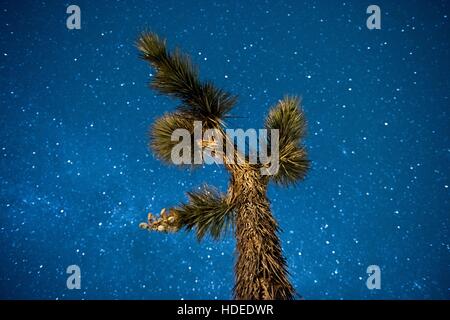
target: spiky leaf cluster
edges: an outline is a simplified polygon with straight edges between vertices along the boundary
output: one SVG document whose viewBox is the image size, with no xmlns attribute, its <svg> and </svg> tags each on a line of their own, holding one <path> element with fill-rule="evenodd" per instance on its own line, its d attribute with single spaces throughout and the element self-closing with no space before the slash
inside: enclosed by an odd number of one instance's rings
<svg viewBox="0 0 450 320">
<path fill-rule="evenodd" d="M 188 193 L 189 201 L 187 204 L 182 204 L 176 208 L 173 209 L 177 216 L 180 228 L 184 228 L 187 230 L 195 229 L 198 240 L 201 240 L 205 235 L 209 234 L 215 239 L 217 239 L 231 227 L 234 220 L 233 206 L 226 202 L 226 198 L 213 188 L 205 186 L 202 190 Z"/>
<path fill-rule="evenodd" d="M 156 72 L 151 81 L 151 87 L 160 92 L 177 98 L 182 101 L 182 105 L 180 109 L 187 111 L 197 119 L 206 122 L 212 122 L 217 123 L 221 121 L 232 108 L 236 101 L 236 97 L 216 87 L 210 82 L 201 82 L 199 78 L 197 69 L 194 67 L 189 57 L 176 49 L 172 53 L 167 50 L 165 40 L 161 39 L 155 34 L 150 32 L 146 32 L 141 35 L 137 42 L 137 46 L 141 53 L 141 57 L 148 62 L 155 68 Z"/>
<path fill-rule="evenodd" d="M 303 111 L 300 107 L 300 99 L 297 97 L 291 97 L 287 96 L 271 109 L 265 123 L 267 129 L 279 129 L 279 169 L 277 173 L 271 177 L 274 182 L 281 185 L 287 185 L 301 180 L 305 177 L 310 165 L 305 148 L 301 145 L 302 139 L 306 133 L 306 122 Z"/>
<path fill-rule="evenodd" d="M 150 142 L 149 144 L 151 148 L 161 160 L 171 163 L 171 153 L 174 146 L 180 142 L 178 141 L 172 141 L 172 134 L 177 129 L 185 129 L 192 133 L 194 129 L 194 123 L 192 118 L 187 114 L 179 112 L 175 112 L 173 113 L 167 113 L 155 121 L 150 129 L 149 136 L 150 134 Z M 191 156 L 193 159 L 194 153 L 194 144 L 193 135 L 191 134 L 192 139 L 191 144 Z M 195 163 L 192 160 L 191 163 Z"/>
</svg>

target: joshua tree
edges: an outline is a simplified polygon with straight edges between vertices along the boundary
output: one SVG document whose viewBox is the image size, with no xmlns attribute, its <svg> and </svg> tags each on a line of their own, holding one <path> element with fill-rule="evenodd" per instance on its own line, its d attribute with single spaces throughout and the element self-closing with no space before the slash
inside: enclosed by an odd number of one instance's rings
<svg viewBox="0 0 450 320">
<path fill-rule="evenodd" d="M 234 141 L 230 141 L 225 132 L 225 120 L 237 100 L 236 97 L 218 88 L 212 82 L 202 82 L 199 78 L 197 69 L 193 66 L 189 57 L 177 49 L 170 51 L 166 46 L 166 42 L 153 33 L 145 32 L 138 38 L 137 45 L 143 59 L 149 62 L 156 71 L 149 84 L 154 90 L 181 100 L 181 104 L 176 111 L 165 114 L 152 125 L 150 131 L 150 147 L 159 158 L 171 164 L 172 149 L 179 141 L 172 141 L 172 133 L 177 129 L 186 129 L 191 133 L 194 129 L 194 121 L 201 121 L 203 129 L 216 129 L 224 143 L 235 148 L 236 152 L 232 159 L 223 153 L 218 152 L 216 156 L 222 157 L 224 165 L 230 174 L 230 182 L 226 194 L 222 194 L 214 188 L 206 186 L 194 192 L 188 192 L 189 203 L 181 204 L 167 210 L 163 209 L 158 218 L 149 213 L 147 222 L 139 224 L 141 228 L 151 231 L 174 232 L 181 230 L 195 230 L 199 240 L 208 234 L 217 240 L 230 227 L 234 230 L 237 242 L 237 261 L 235 267 L 234 299 L 294 299 L 295 292 L 288 278 L 286 261 L 283 255 L 278 235 L 279 227 L 271 213 L 269 201 L 266 194 L 268 183 L 272 181 L 280 185 L 294 184 L 304 178 L 309 166 L 305 149 L 300 143 L 305 134 L 306 122 L 297 97 L 286 97 L 275 105 L 270 111 L 265 122 L 265 129 L 278 129 L 279 147 L 279 170 L 273 175 L 263 175 L 260 170 L 269 165 L 260 161 L 256 164 L 249 161 L 249 156 L 236 148 Z M 191 140 L 191 146 L 200 145 L 200 148 L 211 148 L 217 141 L 202 138 L 200 141 Z M 271 135 L 266 137 L 270 143 Z"/>
</svg>

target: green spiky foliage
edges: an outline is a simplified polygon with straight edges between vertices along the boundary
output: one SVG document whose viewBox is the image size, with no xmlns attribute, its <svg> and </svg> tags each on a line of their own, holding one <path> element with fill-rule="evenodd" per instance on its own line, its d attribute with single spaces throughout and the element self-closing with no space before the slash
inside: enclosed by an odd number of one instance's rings
<svg viewBox="0 0 450 320">
<path fill-rule="evenodd" d="M 142 34 L 138 39 L 137 46 L 141 53 L 141 57 L 152 65 L 156 69 L 156 74 L 152 79 L 150 85 L 152 88 L 164 94 L 180 99 L 182 103 L 178 110 L 184 111 L 190 114 L 196 119 L 215 126 L 219 120 L 224 118 L 232 108 L 236 102 L 236 97 L 216 87 L 210 82 L 201 82 L 198 75 L 198 71 L 193 66 L 188 56 L 181 53 L 179 49 L 175 49 L 172 53 L 167 50 L 166 45 L 166 41 L 159 38 L 156 34 L 147 32 Z"/>
<path fill-rule="evenodd" d="M 282 185 L 292 184 L 304 178 L 309 167 L 305 148 L 301 145 L 306 131 L 306 123 L 299 99 L 295 97 L 286 97 L 272 108 L 265 122 L 266 129 L 279 129 L 279 170 L 275 175 L 269 176 L 262 175 L 260 169 L 268 165 L 264 163 L 250 164 L 246 154 L 238 156 L 245 162 L 236 164 L 222 154 L 224 164 L 230 175 L 230 182 L 227 192 L 223 194 L 211 187 L 205 187 L 197 191 L 188 193 L 188 201 L 172 208 L 167 212 L 164 208 L 158 218 L 149 213 L 147 222 L 139 224 L 141 228 L 151 231 L 168 232 L 176 232 L 180 230 L 194 230 L 199 241 L 208 235 L 217 240 L 230 228 L 235 231 L 237 258 L 235 269 L 234 298 L 239 299 L 293 299 L 295 293 L 290 281 L 278 234 L 279 230 L 278 224 L 270 211 L 270 203 L 267 197 L 267 186 L 270 181 Z M 193 132 L 193 121 L 202 121 L 203 128 L 218 128 L 224 142 L 230 142 L 225 135 L 224 120 L 236 102 L 236 97 L 214 86 L 212 82 L 200 80 L 197 69 L 193 65 L 189 57 L 177 49 L 171 51 L 167 49 L 166 42 L 155 34 L 147 32 L 142 34 L 136 43 L 141 55 L 156 71 L 150 83 L 151 87 L 159 92 L 181 100 L 181 106 L 174 112 L 165 114 L 154 122 L 150 130 L 150 145 L 155 154 L 164 161 L 170 162 L 172 149 L 178 142 L 171 141 L 171 136 L 175 129 L 181 128 Z M 206 149 L 211 141 L 202 141 L 199 146 Z M 269 146 L 271 137 L 267 141 Z"/>
<path fill-rule="evenodd" d="M 171 113 L 168 113 L 155 121 L 150 131 L 150 146 L 161 160 L 171 163 L 171 153 L 173 148 L 179 141 L 171 141 L 172 133 L 177 129 L 185 129 L 192 133 L 194 128 L 193 121 L 189 115 L 181 112 L 175 112 Z M 191 143 L 191 151 L 193 148 L 194 140 Z"/>
<path fill-rule="evenodd" d="M 234 217 L 233 205 L 228 202 L 225 195 L 220 194 L 216 189 L 206 186 L 201 191 L 195 192 L 188 192 L 189 202 L 173 209 L 178 219 L 179 227 L 188 230 L 195 229 L 198 240 L 201 240 L 206 234 L 210 234 L 215 239 L 219 239 L 221 235 L 225 233 L 232 225 Z"/>
<path fill-rule="evenodd" d="M 287 96 L 272 108 L 265 122 L 266 129 L 279 129 L 279 169 L 277 174 L 271 176 L 274 182 L 281 185 L 286 185 L 297 182 L 304 179 L 311 163 L 307 159 L 306 150 L 301 144 L 302 140 L 306 134 L 306 120 L 303 112 L 300 106 L 300 99 L 296 97 L 291 97 Z"/>
</svg>

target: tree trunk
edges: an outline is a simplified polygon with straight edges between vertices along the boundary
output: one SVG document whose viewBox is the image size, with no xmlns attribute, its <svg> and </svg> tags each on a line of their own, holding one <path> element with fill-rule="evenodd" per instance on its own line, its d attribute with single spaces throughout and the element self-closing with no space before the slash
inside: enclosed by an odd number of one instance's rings
<svg viewBox="0 0 450 320">
<path fill-rule="evenodd" d="M 286 262 L 283 256 L 279 238 L 277 234 L 279 228 L 271 213 L 269 200 L 266 195 L 268 182 L 268 177 L 260 174 L 259 168 L 245 165 L 246 166 L 233 166 L 229 168 L 231 172 L 231 183 L 230 187 L 231 199 L 236 205 L 236 217 L 237 261 L 235 267 L 235 276 L 234 299 L 263 300 L 293 299 L 294 290 L 288 278 Z"/>
</svg>

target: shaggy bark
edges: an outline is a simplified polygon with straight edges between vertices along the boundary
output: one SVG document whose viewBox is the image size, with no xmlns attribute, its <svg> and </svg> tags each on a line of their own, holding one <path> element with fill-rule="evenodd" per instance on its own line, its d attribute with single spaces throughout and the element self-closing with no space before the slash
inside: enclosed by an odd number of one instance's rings
<svg viewBox="0 0 450 320">
<path fill-rule="evenodd" d="M 279 229 L 276 221 L 271 213 L 269 200 L 266 195 L 268 182 L 268 176 L 261 176 L 258 168 L 246 166 L 241 168 L 233 165 L 230 190 L 232 201 L 235 205 L 236 217 L 236 226 L 235 233 L 237 241 L 237 261 L 235 267 L 235 278 L 234 295 L 235 299 L 256 300 L 293 299 L 294 290 L 288 279 L 288 274 L 285 260 L 283 256 L 280 241 L 277 234 Z"/>
</svg>

